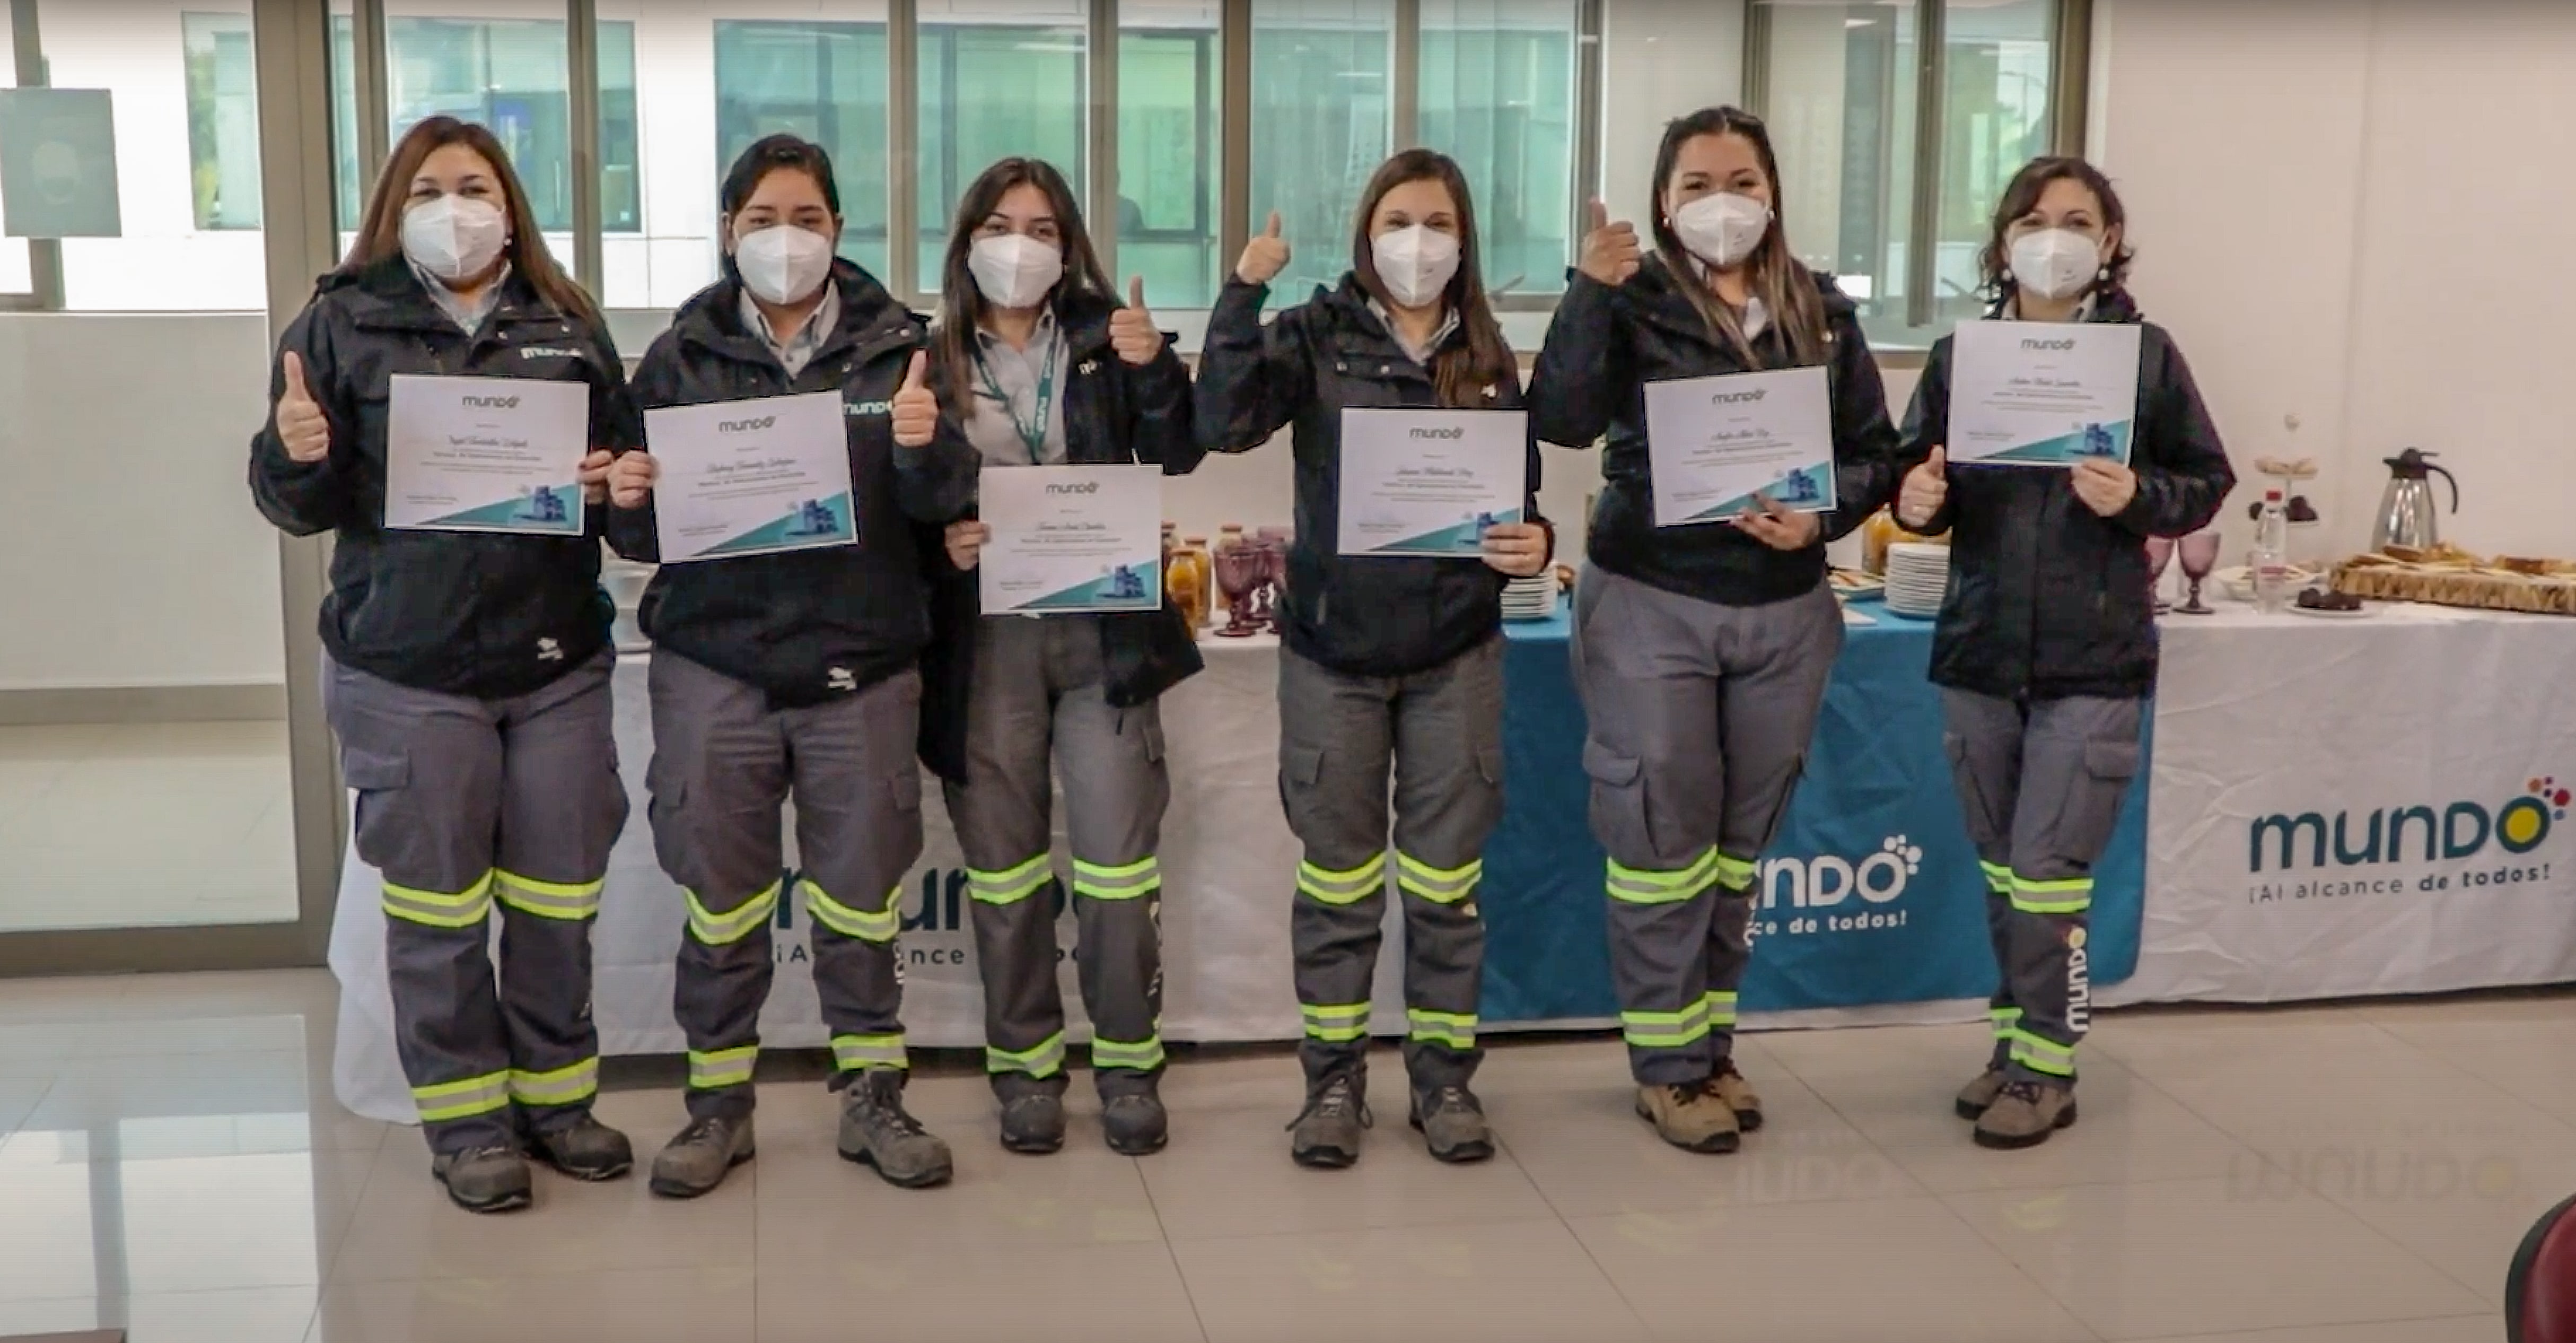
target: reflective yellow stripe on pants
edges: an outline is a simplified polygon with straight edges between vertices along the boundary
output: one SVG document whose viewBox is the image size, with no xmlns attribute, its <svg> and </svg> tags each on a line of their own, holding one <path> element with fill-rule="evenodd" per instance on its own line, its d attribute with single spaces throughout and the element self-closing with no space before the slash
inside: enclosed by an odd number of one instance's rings
<svg viewBox="0 0 2576 1343">
<path fill-rule="evenodd" d="M 742 940 L 766 924 L 774 916 L 782 885 L 775 882 L 734 909 L 721 913 L 710 910 L 695 892 L 684 888 L 683 893 L 688 913 L 689 933 L 701 944 L 707 946 L 727 946 Z"/>
<path fill-rule="evenodd" d="M 592 1099 L 598 1090 L 600 1061 L 594 1056 L 564 1068 L 539 1072 L 513 1069 L 509 1075 L 509 1087 L 512 1098 L 520 1104 L 535 1106 L 555 1106 L 576 1104 Z"/>
<path fill-rule="evenodd" d="M 1346 906 L 1357 903 L 1383 890 L 1387 863 L 1385 854 L 1381 853 L 1359 867 L 1343 871 L 1328 870 L 1309 862 L 1300 862 L 1298 881 L 1300 893 L 1326 904 Z"/>
<path fill-rule="evenodd" d="M 756 1044 L 712 1051 L 688 1051 L 688 1085 L 691 1089 L 708 1090 L 748 1084 L 753 1080 L 759 1048 Z"/>
<path fill-rule="evenodd" d="M 883 910 L 872 912 L 841 904 L 808 879 L 797 883 L 809 913 L 815 922 L 845 936 L 877 944 L 890 943 L 900 931 L 899 888 L 888 891 Z"/>
<path fill-rule="evenodd" d="M 456 930 L 480 925 L 488 916 L 495 876 L 488 871 L 461 892 L 445 893 L 403 886 L 387 881 L 381 883 L 382 908 L 387 917 L 434 928 Z"/>
<path fill-rule="evenodd" d="M 580 921 L 594 918 L 599 912 L 605 877 L 584 883 L 569 884 L 544 882 L 497 869 L 494 874 L 496 896 L 503 905 L 533 915 L 567 921 Z"/>
<path fill-rule="evenodd" d="M 502 1071 L 453 1082 L 413 1087 L 415 1103 L 422 1123 L 436 1123 L 476 1117 L 505 1109 L 510 1103 L 510 1073 Z"/>
</svg>

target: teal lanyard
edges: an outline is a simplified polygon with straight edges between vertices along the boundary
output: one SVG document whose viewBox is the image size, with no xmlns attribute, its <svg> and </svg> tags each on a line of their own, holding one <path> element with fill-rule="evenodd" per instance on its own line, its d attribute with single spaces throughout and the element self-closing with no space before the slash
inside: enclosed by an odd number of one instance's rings
<svg viewBox="0 0 2576 1343">
<path fill-rule="evenodd" d="M 1050 333 L 1048 347 L 1037 389 L 1032 418 L 1023 418 L 1016 403 L 998 384 L 980 351 L 975 358 L 986 391 L 1002 405 L 1014 428 L 1028 449 L 1033 464 L 1043 464 L 1058 366 L 1064 343 L 1059 334 Z"/>
</svg>

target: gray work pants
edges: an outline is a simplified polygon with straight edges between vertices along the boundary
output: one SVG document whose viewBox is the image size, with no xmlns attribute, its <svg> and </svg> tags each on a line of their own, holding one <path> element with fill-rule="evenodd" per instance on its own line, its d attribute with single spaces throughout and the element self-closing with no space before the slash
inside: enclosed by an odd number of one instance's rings
<svg viewBox="0 0 2576 1343">
<path fill-rule="evenodd" d="M 1104 1097 L 1150 1090 L 1163 1066 L 1159 914 L 1162 886 L 1156 851 L 1170 792 L 1157 705 L 1117 709 L 1107 704 L 1099 618 L 991 616 L 979 622 L 966 737 L 966 783 L 945 788 L 947 803 L 967 867 L 985 1005 L 986 1062 L 994 1087 L 1004 1098 L 1034 1089 L 1061 1095 L 1066 1086 L 1063 1002 L 1057 978 L 1056 876 L 1051 857 L 1054 768 L 1062 769 L 1073 875 L 1079 984 L 1095 1037 L 1090 1048 L 1096 1087 Z"/>
<path fill-rule="evenodd" d="M 1590 726 L 1585 752 L 1592 830 L 1608 854 L 1608 923 L 1613 973 L 1633 1075 L 1641 1085 L 1683 1085 L 1701 1082 L 1730 1058 L 1739 990 L 1748 959 L 1758 860 L 1787 811 L 1844 636 L 1839 607 L 1826 588 L 1766 606 L 1732 607 L 1684 597 L 1594 567 L 1577 592 L 1572 666 Z"/>
<path fill-rule="evenodd" d="M 792 881 L 808 912 L 813 974 L 836 1065 L 835 1089 L 867 1069 L 908 1067 L 901 1018 L 899 884 L 922 851 L 921 786 L 915 753 L 921 686 L 914 670 L 811 707 L 773 709 L 764 691 L 666 651 L 655 653 L 649 680 L 656 749 L 649 776 L 651 820 L 659 862 L 684 891 L 688 921 L 676 965 L 675 1013 L 688 1045 L 688 1106 L 691 1117 L 742 1117 L 752 1110 L 759 1016 L 773 977 L 771 928 L 789 879 L 783 870 L 781 808 L 793 794 L 801 869 Z"/>
<path fill-rule="evenodd" d="M 1305 1020 L 1301 1056 L 1310 1083 L 1364 1066 L 1375 964 L 1382 937 L 1388 875 L 1394 869 L 1405 922 L 1406 1066 L 1415 1094 L 1469 1082 L 1482 1056 L 1475 1034 L 1485 936 L 1475 897 L 1482 879 L 1482 850 L 1501 814 L 1502 637 L 1498 636 L 1442 666 L 1402 678 L 1341 675 L 1283 649 L 1279 685 L 1282 738 L 1281 790 L 1287 818 L 1304 851 L 1291 920 L 1296 989 Z M 1393 853 L 1389 853 L 1389 773 L 1393 776 Z"/>
<path fill-rule="evenodd" d="M 628 800 L 618 773 L 611 709 L 612 653 L 604 653 L 537 692 L 489 701 L 404 687 L 325 659 L 325 714 L 340 739 L 343 775 L 357 795 L 356 846 L 360 859 L 380 871 L 398 1052 L 431 1148 L 440 1154 L 514 1144 L 522 1132 L 551 1132 L 587 1115 L 598 1084 L 598 1042 L 592 1018 L 591 938 L 610 850 L 627 818 Z M 497 983 L 487 918 L 495 901 L 502 909 Z"/>
<path fill-rule="evenodd" d="M 2076 1047 L 2090 1026 L 2088 939 L 2093 867 L 2108 842 L 2139 764 L 2143 700 L 2081 697 L 2021 703 L 1945 688 L 1946 744 L 1966 822 L 1988 880 L 1988 921 L 2001 981 L 1991 1006 L 1995 1033 L 1993 1061 L 2014 1079 L 2069 1086 L 2074 1081 Z"/>
</svg>

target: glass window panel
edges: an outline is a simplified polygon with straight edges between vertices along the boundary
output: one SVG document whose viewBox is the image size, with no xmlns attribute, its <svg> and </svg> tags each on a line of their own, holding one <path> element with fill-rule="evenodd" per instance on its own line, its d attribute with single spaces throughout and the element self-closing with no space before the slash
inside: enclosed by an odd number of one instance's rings
<svg viewBox="0 0 2576 1343">
<path fill-rule="evenodd" d="M 1421 143 L 1457 158 L 1476 197 L 1487 285 L 1495 293 L 1560 294 L 1572 252 L 1577 12 L 1573 0 L 1422 0 L 1417 123 Z"/>
<path fill-rule="evenodd" d="M 715 188 L 739 153 L 767 134 L 791 133 L 822 145 L 832 157 L 845 223 L 841 254 L 881 276 L 887 267 L 887 197 L 888 77 L 887 30 L 881 14 L 873 21 L 798 22 L 719 20 L 715 23 L 716 160 L 708 191 L 710 216 L 707 278 L 714 275 L 713 215 L 721 211 Z"/>
<path fill-rule="evenodd" d="M 1019 0 L 1004 6 L 976 0 L 920 0 L 919 15 L 919 101 L 917 146 L 920 282 L 925 291 L 938 289 L 954 211 L 967 186 L 996 160 L 1016 155 L 1046 159 L 1064 173 L 1078 194 L 1085 191 L 1088 99 L 1086 6 L 1079 0 Z"/>
<path fill-rule="evenodd" d="M 1354 210 L 1368 179 L 1390 152 L 1394 0 L 1256 0 L 1252 10 L 1253 118 L 1251 225 L 1260 230 L 1273 210 L 1280 212 L 1293 255 L 1290 266 L 1271 286 L 1272 307 L 1304 302 L 1318 285 L 1336 285 L 1349 268 Z"/>
<path fill-rule="evenodd" d="M 1953 3 L 1947 8 L 1944 35 L 1945 78 L 1938 236 L 1935 271 L 1938 328 L 1982 312 L 1978 255 L 1988 239 L 1993 212 L 2011 178 L 2032 159 L 2049 153 L 2052 140 L 2055 0 L 2004 0 L 1975 5 Z"/>
<path fill-rule="evenodd" d="M 567 32 L 561 17 L 436 17 L 393 13 L 386 17 L 388 130 L 394 140 L 422 119 L 443 114 L 486 125 L 509 152 L 538 221 L 561 260 L 570 261 L 572 139 Z M 642 227 L 633 23 L 601 21 L 598 43 L 602 102 L 603 226 L 609 232 L 636 232 Z M 353 229 L 371 182 L 361 180 L 357 167 L 352 31 L 349 15 L 333 15 L 335 152 L 338 158 L 338 220 L 344 234 Z M 562 6 L 540 0 L 488 0 L 491 9 L 560 16 Z"/>
<path fill-rule="evenodd" d="M 1939 178 L 1919 188 L 1935 193 L 1937 225 L 1926 275 L 1909 274 L 1915 226 L 1919 40 L 1913 3 L 1836 3 L 1817 0 L 1757 0 L 1767 21 L 1766 67 L 1770 122 L 1782 164 L 1783 211 L 1795 250 L 1812 264 L 1832 269 L 1860 306 L 1871 338 L 1895 346 L 1924 346 L 1958 320 L 1981 312 L 1977 260 L 2001 189 L 2024 163 L 2050 149 L 2056 0 L 1951 0 L 1943 6 L 1945 71 Z M 1919 282 L 1930 289 L 1932 320 L 1927 326 L 1909 326 L 1911 286 Z"/>
<path fill-rule="evenodd" d="M 251 22 L 247 14 L 186 13 L 182 15 L 193 216 L 197 229 L 259 229 L 262 217 L 257 104 Z"/>
<path fill-rule="evenodd" d="M 0 296 L 32 293 L 33 281 L 28 243 L 22 239 L 0 237 Z M 12 0 L 0 0 L 0 88 L 15 87 L 15 61 L 6 40 L 13 20 Z"/>
<path fill-rule="evenodd" d="M 1123 276 L 1142 275 L 1150 306 L 1200 309 L 1211 305 L 1226 259 L 1219 256 L 1222 50 L 1219 35 L 1220 6 L 1210 0 L 1122 0 L 1117 104 L 1119 193 L 1118 266 Z"/>
</svg>

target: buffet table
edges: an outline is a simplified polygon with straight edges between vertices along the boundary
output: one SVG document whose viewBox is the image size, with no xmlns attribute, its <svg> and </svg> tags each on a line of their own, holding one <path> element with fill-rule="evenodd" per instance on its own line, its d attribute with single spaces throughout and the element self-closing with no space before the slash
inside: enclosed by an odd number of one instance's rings
<svg viewBox="0 0 2576 1343">
<path fill-rule="evenodd" d="M 2372 605 L 2361 619 L 2260 613 L 2233 603 L 2211 618 L 2167 617 L 2155 725 L 2143 952 L 2133 977 L 2096 995 L 2103 1004 L 2188 1000 L 2259 1002 L 2441 991 L 2576 980 L 2576 827 L 2567 816 L 2576 775 L 2576 619 L 2406 604 Z"/>
<path fill-rule="evenodd" d="M 1749 1026 L 1980 1017 L 1994 974 L 1984 928 L 1982 879 L 1960 821 L 1941 747 L 1937 696 L 1925 680 L 1931 627 L 1866 606 L 1835 673 L 1804 786 L 1763 869 L 1758 952 L 1744 992 Z M 1165 1036 L 1175 1041 L 1289 1040 L 1301 1030 L 1291 984 L 1286 912 L 1298 853 L 1276 799 L 1276 641 L 1208 640 L 1208 671 L 1167 695 L 1164 711 L 1175 788 L 1164 832 Z M 1588 782 L 1580 766 L 1583 721 L 1566 662 L 1567 629 L 1563 619 L 1512 627 L 1507 662 L 1507 814 L 1489 850 L 1482 902 L 1490 929 L 1483 1016 L 1492 1028 L 1615 1024 L 1603 928 L 1603 856 L 1586 829 Z M 643 655 L 628 655 L 616 671 L 617 731 L 635 817 L 614 852 L 596 938 L 597 1017 L 606 1054 L 675 1053 L 684 1047 L 671 1015 L 672 962 L 685 922 L 680 894 L 654 864 L 641 783 L 651 750 Z M 981 1001 L 959 861 L 942 806 L 925 807 L 929 846 L 904 895 L 907 1032 L 922 1047 L 981 1046 Z M 412 1113 L 392 1045 L 376 876 L 352 854 L 345 861 L 330 961 L 344 988 L 335 1077 L 341 1102 L 358 1113 L 400 1122 Z M 2144 863 L 2145 790 L 2137 790 L 2099 875 L 2094 972 L 2098 984 L 2118 980 L 2134 962 Z M 763 1021 L 764 1042 L 785 1048 L 826 1042 L 806 964 L 804 913 L 784 907 L 774 940 L 783 966 Z M 1390 906 L 1390 935 L 1375 989 L 1377 1031 L 1401 1033 L 1400 930 Z M 1081 1034 L 1070 958 L 1061 975 Z"/>
</svg>

